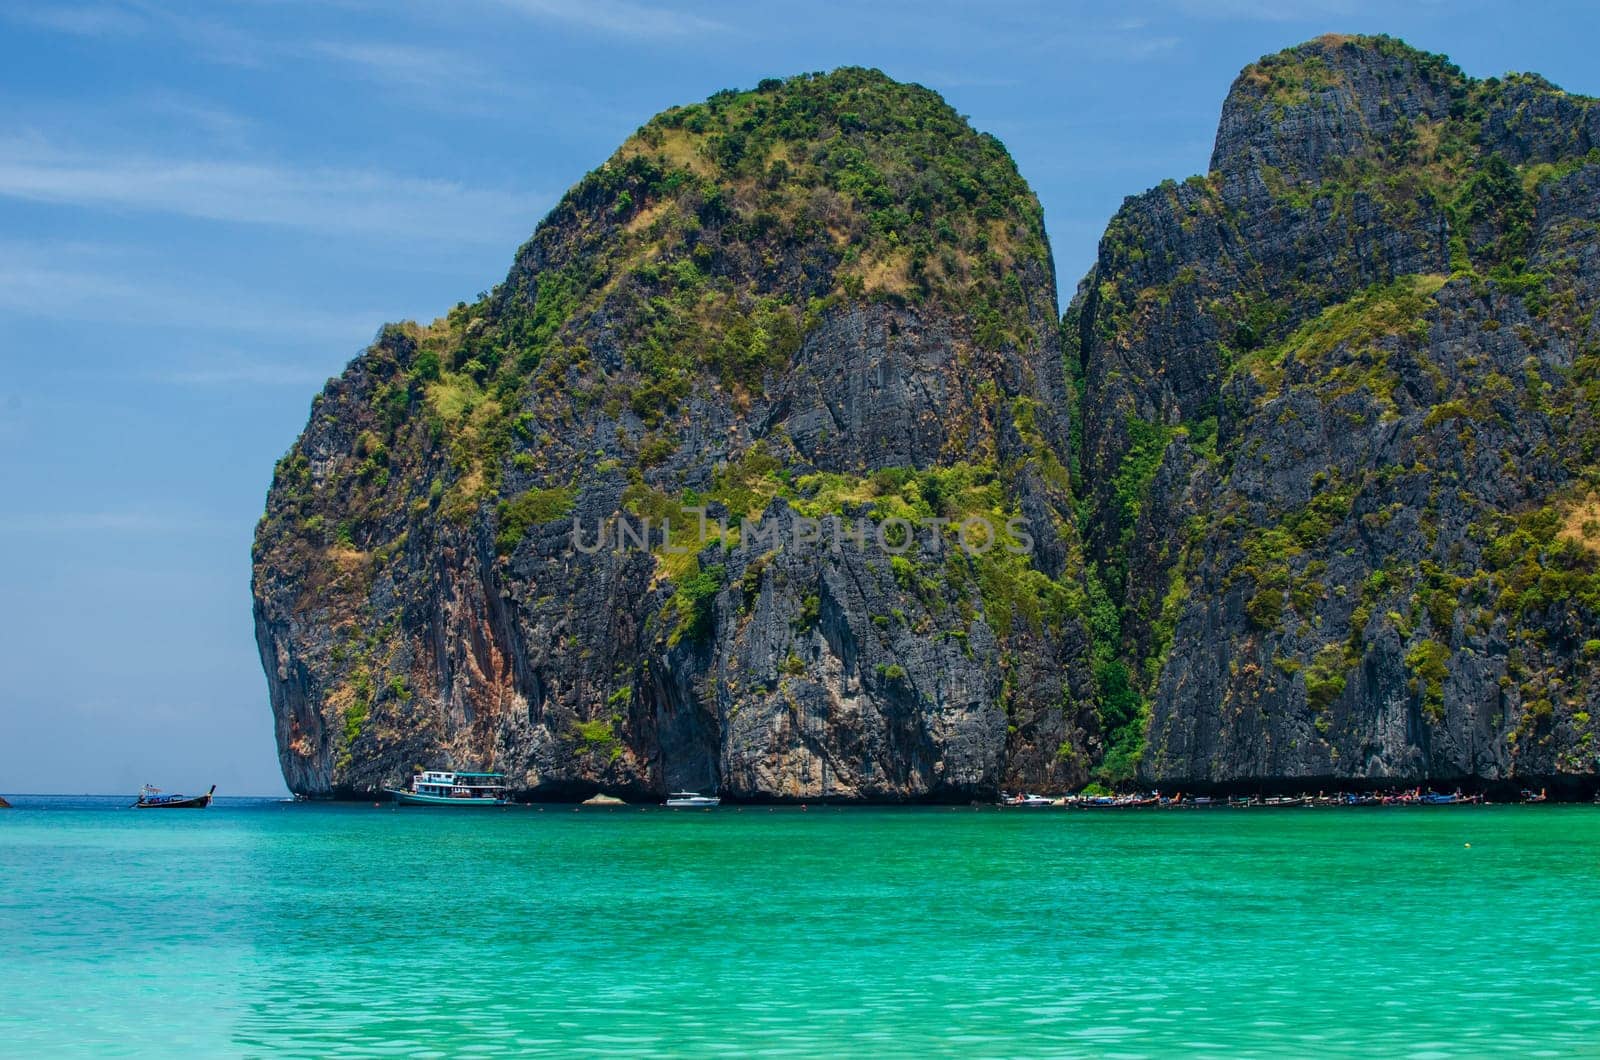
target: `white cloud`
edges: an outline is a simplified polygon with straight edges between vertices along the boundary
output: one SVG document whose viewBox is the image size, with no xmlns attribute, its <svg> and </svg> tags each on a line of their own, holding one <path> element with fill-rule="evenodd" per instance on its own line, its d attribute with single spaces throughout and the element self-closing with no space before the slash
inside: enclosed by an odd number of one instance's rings
<svg viewBox="0 0 1600 1060">
<path fill-rule="evenodd" d="M 1277 22 L 1289 22 L 1352 14 L 1361 6 L 1356 0 L 1176 0 L 1175 7 L 1184 14 L 1199 18 Z"/>
<path fill-rule="evenodd" d="M 31 318 L 157 326 L 175 334 L 198 331 L 272 336 L 283 342 L 292 339 L 353 350 L 374 335 L 381 323 L 401 315 L 379 311 L 332 313 L 300 305 L 272 304 L 255 292 L 229 291 L 195 282 L 185 277 L 162 274 L 149 263 L 113 249 L 83 244 L 42 245 L 16 241 L 0 241 L 0 314 Z"/>
<path fill-rule="evenodd" d="M 181 42 L 192 50 L 200 59 L 217 64 L 254 68 L 264 67 L 274 46 L 252 33 L 242 30 L 219 19 L 196 15 L 191 11 L 179 12 L 150 2 L 141 2 L 137 5 L 147 15 L 152 32 Z"/>
<path fill-rule="evenodd" d="M 130 0 L 122 5 L 104 4 L 35 8 L 14 7 L 0 11 L 0 15 L 15 23 L 70 35 L 95 38 L 153 36 L 177 40 L 189 47 L 203 60 L 227 65 L 260 66 L 264 59 L 264 42 L 217 19 L 173 10 L 147 0 Z"/>
<path fill-rule="evenodd" d="M 236 112 L 201 99 L 170 92 L 158 92 L 142 97 L 129 99 L 130 108 L 137 113 L 167 119 L 178 129 L 196 131 L 213 142 L 243 145 L 255 125 L 254 121 Z M 103 104 L 95 108 L 103 113 L 107 110 Z"/>
<path fill-rule="evenodd" d="M 470 57 L 456 52 L 401 43 L 320 40 L 309 43 L 303 53 L 312 58 L 332 61 L 358 77 L 379 84 L 417 91 L 417 98 L 427 104 L 451 110 L 465 95 L 491 97 L 502 103 L 509 98 L 528 95 L 523 88 L 486 69 Z"/>
<path fill-rule="evenodd" d="M 1103 40 L 1106 50 L 1129 59 L 1145 59 L 1173 52 L 1181 43 L 1181 38 L 1175 35 L 1126 34 L 1118 36 L 1107 35 Z"/>
<path fill-rule="evenodd" d="M 212 363 L 153 373 L 151 377 L 155 381 L 190 387 L 221 387 L 237 385 L 256 386 L 289 386 L 299 388 L 322 384 L 329 376 L 329 370 L 301 364 L 265 361 L 222 354 Z"/>
<path fill-rule="evenodd" d="M 468 71 L 471 64 L 463 58 L 434 49 L 395 43 L 368 42 L 316 41 L 307 46 L 310 53 L 343 62 L 369 73 L 379 80 L 428 87 Z"/>
<path fill-rule="evenodd" d="M 939 89 L 990 88 L 1014 88 L 1022 84 L 1018 78 L 946 71 L 932 71 L 915 79 L 925 85 Z"/>
<path fill-rule="evenodd" d="M 529 194 L 468 187 L 452 181 L 403 176 L 368 170 L 325 168 L 296 169 L 269 163 L 63 150 L 38 140 L 0 140 L 0 197 L 89 208 L 150 211 L 221 222 L 283 226 L 337 234 L 370 234 L 452 243 L 512 243 L 532 229 L 549 200 Z"/>
<path fill-rule="evenodd" d="M 677 38 L 726 30 L 724 23 L 695 14 L 647 6 L 623 0 L 497 0 L 502 6 L 528 16 L 562 22 L 588 29 L 635 38 Z"/>
<path fill-rule="evenodd" d="M 0 533 L 36 534 L 77 533 L 153 533 L 158 534 L 216 530 L 229 525 L 213 517 L 174 514 L 170 512 L 155 512 L 144 509 L 128 509 L 82 512 L 0 513 Z"/>
<path fill-rule="evenodd" d="M 5 17 L 17 23 L 76 36 L 95 37 L 128 36 L 135 35 L 145 30 L 145 23 L 141 18 L 124 8 L 107 5 L 84 5 L 34 8 L 10 8 L 5 13 Z"/>
</svg>

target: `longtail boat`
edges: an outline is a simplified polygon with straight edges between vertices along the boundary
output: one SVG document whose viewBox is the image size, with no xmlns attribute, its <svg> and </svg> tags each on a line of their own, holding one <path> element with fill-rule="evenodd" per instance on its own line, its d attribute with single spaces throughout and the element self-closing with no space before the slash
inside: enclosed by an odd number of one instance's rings
<svg viewBox="0 0 1600 1060">
<path fill-rule="evenodd" d="M 203 795 L 195 796 L 188 796 L 180 794 L 166 794 L 156 787 L 147 784 L 142 788 L 138 799 L 130 808 L 204 809 L 212 804 L 216 785 L 212 785 L 209 791 Z"/>
</svg>

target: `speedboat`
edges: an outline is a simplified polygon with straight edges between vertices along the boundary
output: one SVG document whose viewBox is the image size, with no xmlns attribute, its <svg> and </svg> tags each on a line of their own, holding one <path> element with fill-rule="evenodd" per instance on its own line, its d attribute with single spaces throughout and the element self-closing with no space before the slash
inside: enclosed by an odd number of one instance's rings
<svg viewBox="0 0 1600 1060">
<path fill-rule="evenodd" d="M 214 798 L 215 784 L 204 795 L 194 796 L 164 793 L 156 787 L 146 784 L 142 788 L 137 800 L 130 808 L 182 808 L 203 809 L 210 806 Z"/>
<path fill-rule="evenodd" d="M 666 799 L 665 806 L 671 808 L 713 808 L 720 805 L 720 797 L 713 795 L 705 795 L 693 792 L 672 792 Z"/>
<path fill-rule="evenodd" d="M 501 773 L 462 772 L 430 770 L 414 776 L 410 790 L 386 789 L 398 805 L 447 806 L 460 808 L 502 806 L 510 804 Z"/>
</svg>

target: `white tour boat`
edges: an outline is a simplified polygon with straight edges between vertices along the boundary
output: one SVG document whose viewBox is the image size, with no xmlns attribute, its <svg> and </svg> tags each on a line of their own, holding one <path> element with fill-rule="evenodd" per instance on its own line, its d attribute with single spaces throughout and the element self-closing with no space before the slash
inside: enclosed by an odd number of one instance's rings
<svg viewBox="0 0 1600 1060">
<path fill-rule="evenodd" d="M 410 790 L 386 789 L 399 805 L 414 805 L 468 807 L 500 806 L 509 804 L 502 773 L 458 772 L 430 770 L 414 776 Z"/>
</svg>

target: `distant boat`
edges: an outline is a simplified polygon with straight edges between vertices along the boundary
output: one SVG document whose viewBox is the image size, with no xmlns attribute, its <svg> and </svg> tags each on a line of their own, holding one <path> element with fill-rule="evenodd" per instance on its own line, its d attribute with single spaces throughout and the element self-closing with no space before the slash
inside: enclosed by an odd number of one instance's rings
<svg viewBox="0 0 1600 1060">
<path fill-rule="evenodd" d="M 1458 791 L 1452 794 L 1445 794 L 1429 792 L 1423 794 L 1418 801 L 1420 805 L 1429 806 L 1475 804 L 1481 801 L 1481 795 L 1464 795 Z"/>
<path fill-rule="evenodd" d="M 1013 795 L 1002 795 L 1002 805 L 1017 807 L 1046 807 L 1055 805 L 1055 801 L 1047 797 L 1029 793 L 1020 793 Z"/>
<path fill-rule="evenodd" d="M 10 803 L 2 796 L 0 796 L 0 809 L 7 808 L 12 808 Z"/>
<path fill-rule="evenodd" d="M 410 790 L 386 789 L 399 805 L 448 806 L 460 808 L 508 805 L 510 801 L 503 784 L 504 774 L 498 773 L 437 771 L 430 770 L 414 776 Z"/>
<path fill-rule="evenodd" d="M 180 794 L 166 794 L 154 786 L 146 784 L 142 788 L 138 798 L 131 808 L 201 809 L 209 807 L 212 803 L 216 786 L 212 785 L 207 794 L 196 796 L 188 796 Z"/>
<path fill-rule="evenodd" d="M 1068 804 L 1075 808 L 1101 810 L 1133 809 L 1159 806 L 1161 801 L 1159 795 L 1127 795 L 1113 796 L 1104 795 L 1082 797 Z"/>
<path fill-rule="evenodd" d="M 693 792 L 675 792 L 668 795 L 665 805 L 670 808 L 713 808 L 720 805 L 720 798 L 714 795 L 705 795 Z"/>
</svg>

